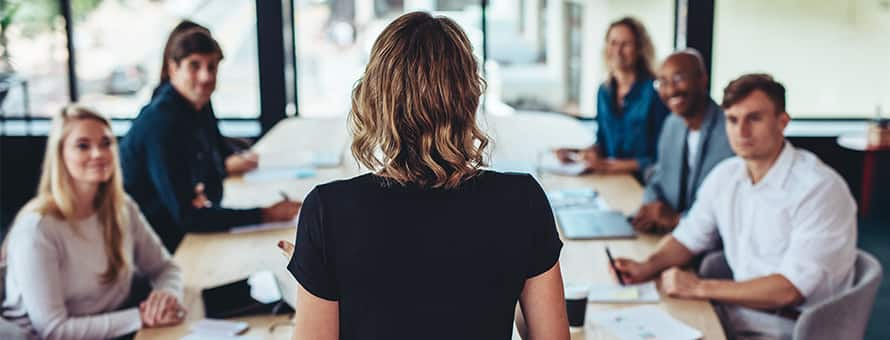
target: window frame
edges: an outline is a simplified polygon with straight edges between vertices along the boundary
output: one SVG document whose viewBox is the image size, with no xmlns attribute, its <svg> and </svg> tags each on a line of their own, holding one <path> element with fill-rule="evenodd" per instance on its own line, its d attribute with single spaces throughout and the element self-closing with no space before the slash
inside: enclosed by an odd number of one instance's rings
<svg viewBox="0 0 890 340">
<path fill-rule="evenodd" d="M 300 115 L 299 106 L 297 53 L 300 47 L 294 45 L 296 29 L 294 0 L 269 1 L 255 0 L 257 20 L 257 39 L 260 110 L 257 118 L 219 118 L 220 124 L 244 131 L 260 131 L 254 135 L 236 136 L 250 138 L 260 138 L 279 121 L 288 117 L 289 110 L 296 118 Z M 674 27 L 674 48 L 692 47 L 700 51 L 704 57 L 710 79 L 713 51 L 714 18 L 715 0 L 675 0 Z M 68 56 L 68 97 L 72 103 L 79 99 L 76 68 L 77 52 L 73 38 L 76 28 L 72 19 L 72 0 L 58 0 L 64 23 Z M 23 122 L 28 126 L 26 135 L 45 135 L 46 131 L 31 131 L 34 124 L 40 125 L 49 118 L 32 116 L 30 112 L 25 112 L 23 116 L 12 116 L 0 115 L 0 136 L 7 135 L 7 123 Z M 483 64 L 488 60 L 488 0 L 479 0 L 481 7 L 482 48 Z M 870 120 L 840 117 L 833 118 L 797 118 L 793 120 L 811 124 L 818 123 L 831 124 L 837 122 L 864 122 Z M 133 118 L 114 118 L 115 122 L 131 122 Z M 590 118 L 577 118 L 584 121 Z"/>
</svg>

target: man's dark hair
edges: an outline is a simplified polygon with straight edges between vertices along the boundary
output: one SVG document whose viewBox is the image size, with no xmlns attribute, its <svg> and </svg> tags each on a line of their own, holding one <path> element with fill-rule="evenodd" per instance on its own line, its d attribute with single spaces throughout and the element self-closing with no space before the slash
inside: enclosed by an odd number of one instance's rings
<svg viewBox="0 0 890 340">
<path fill-rule="evenodd" d="M 191 29 L 198 28 L 205 30 L 209 33 L 209 31 L 206 27 L 189 20 L 183 20 L 172 30 L 165 44 L 164 51 L 163 51 L 160 74 L 160 83 L 169 80 L 168 69 L 169 56 L 172 45 L 177 36 Z"/>
<path fill-rule="evenodd" d="M 168 60 L 172 60 L 177 64 L 183 59 L 193 54 L 218 54 L 221 60 L 224 54 L 217 42 L 210 34 L 207 30 L 203 28 L 195 27 L 184 31 L 173 38 L 171 42 L 167 57 Z"/>
<path fill-rule="evenodd" d="M 723 100 L 721 105 L 725 110 L 743 100 L 756 90 L 759 90 L 765 93 L 775 106 L 777 113 L 785 112 L 785 97 L 786 89 L 782 84 L 774 80 L 772 76 L 768 74 L 746 74 L 730 82 L 724 90 Z"/>
</svg>

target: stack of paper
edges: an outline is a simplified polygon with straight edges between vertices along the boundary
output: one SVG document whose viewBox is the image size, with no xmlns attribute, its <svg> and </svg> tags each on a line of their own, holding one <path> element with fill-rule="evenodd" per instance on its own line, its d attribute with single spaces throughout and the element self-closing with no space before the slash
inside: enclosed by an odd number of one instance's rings
<svg viewBox="0 0 890 340">
<path fill-rule="evenodd" d="M 701 332 L 673 318 L 664 311 L 654 306 L 642 306 L 624 309 L 606 310 L 592 313 L 589 319 L 595 323 L 597 327 L 601 327 L 614 336 L 623 340 L 655 340 L 660 339 L 683 340 L 690 340 L 699 339 L 703 336 Z"/>
</svg>

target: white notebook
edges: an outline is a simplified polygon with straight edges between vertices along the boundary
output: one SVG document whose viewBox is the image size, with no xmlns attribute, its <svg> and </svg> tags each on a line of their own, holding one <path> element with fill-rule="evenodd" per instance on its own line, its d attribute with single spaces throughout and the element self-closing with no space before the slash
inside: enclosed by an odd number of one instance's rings
<svg viewBox="0 0 890 340">
<path fill-rule="evenodd" d="M 699 339 L 703 336 L 701 332 L 675 319 L 659 308 L 654 306 L 641 306 L 629 308 L 606 310 L 594 312 L 588 317 L 596 326 L 602 328 L 617 338 L 624 340 L 656 340 L 660 339 L 683 340 L 690 340 Z"/>
</svg>

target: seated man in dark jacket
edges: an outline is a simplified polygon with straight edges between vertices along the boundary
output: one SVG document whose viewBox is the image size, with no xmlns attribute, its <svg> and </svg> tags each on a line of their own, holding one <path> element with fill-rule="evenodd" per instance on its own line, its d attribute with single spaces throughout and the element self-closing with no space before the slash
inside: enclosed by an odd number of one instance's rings
<svg viewBox="0 0 890 340">
<path fill-rule="evenodd" d="M 256 156 L 244 157 L 235 153 L 225 142 L 217 126 L 217 121 L 211 109 L 210 97 L 215 88 L 217 67 L 224 54 L 206 29 L 194 28 L 175 33 L 169 42 L 165 65 L 170 80 L 160 84 L 149 104 L 142 109 L 121 145 L 121 156 L 126 190 L 137 203 L 168 249 L 173 253 L 186 232 L 223 231 L 235 226 L 293 219 L 299 208 L 299 203 L 285 200 L 266 208 L 244 209 L 228 209 L 220 206 L 223 194 L 223 179 L 230 173 L 239 173 L 252 169 L 256 163 Z"/>
</svg>

